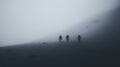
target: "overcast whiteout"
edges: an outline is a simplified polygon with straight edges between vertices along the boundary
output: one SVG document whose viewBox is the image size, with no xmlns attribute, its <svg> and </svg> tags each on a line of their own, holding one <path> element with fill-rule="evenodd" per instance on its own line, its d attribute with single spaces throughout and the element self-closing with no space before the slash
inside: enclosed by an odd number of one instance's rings
<svg viewBox="0 0 120 67">
<path fill-rule="evenodd" d="M 96 16 L 105 12 L 109 11 L 113 9 L 117 6 L 118 0 L 0 0 L 0 46 L 8 46 L 8 45 L 24 43 L 30 42 L 37 39 L 41 39 L 47 36 L 49 37 L 50 34 L 54 34 L 63 31 L 61 30 L 69 29 L 70 27 L 75 25 L 79 23 L 80 25 L 85 24 L 81 21 L 87 20 L 87 21 L 91 20 L 89 18 Z M 85 31 L 84 30 L 84 29 L 80 31 L 81 32 Z M 66 31 L 67 33 L 67 30 Z"/>
</svg>

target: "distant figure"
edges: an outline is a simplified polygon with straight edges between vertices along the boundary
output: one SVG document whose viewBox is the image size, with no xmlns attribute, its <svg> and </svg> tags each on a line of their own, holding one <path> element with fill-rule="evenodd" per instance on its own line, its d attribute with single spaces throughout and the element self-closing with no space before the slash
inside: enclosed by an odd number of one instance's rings
<svg viewBox="0 0 120 67">
<path fill-rule="evenodd" d="M 69 37 L 70 39 L 69 35 L 66 35 L 66 41 L 69 42 Z"/>
<path fill-rule="evenodd" d="M 80 34 L 79 36 L 78 34 L 78 42 L 80 42 L 81 38 Z"/>
<path fill-rule="evenodd" d="M 62 35 L 60 35 L 59 38 L 59 42 L 63 41 L 62 40 Z"/>
<path fill-rule="evenodd" d="M 48 44 L 45 42 L 41 43 L 44 44 Z"/>
</svg>

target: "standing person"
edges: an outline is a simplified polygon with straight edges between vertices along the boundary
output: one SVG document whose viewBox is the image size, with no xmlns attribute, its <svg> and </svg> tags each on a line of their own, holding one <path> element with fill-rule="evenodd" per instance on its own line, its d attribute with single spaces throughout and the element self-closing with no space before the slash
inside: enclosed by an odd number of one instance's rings
<svg viewBox="0 0 120 67">
<path fill-rule="evenodd" d="M 66 41 L 69 42 L 69 37 L 70 39 L 69 35 L 66 35 Z"/>
<path fill-rule="evenodd" d="M 62 40 L 62 35 L 60 35 L 59 38 L 59 42 L 63 41 Z"/>
<path fill-rule="evenodd" d="M 79 36 L 78 34 L 78 42 L 80 42 L 81 38 L 80 34 Z"/>
</svg>

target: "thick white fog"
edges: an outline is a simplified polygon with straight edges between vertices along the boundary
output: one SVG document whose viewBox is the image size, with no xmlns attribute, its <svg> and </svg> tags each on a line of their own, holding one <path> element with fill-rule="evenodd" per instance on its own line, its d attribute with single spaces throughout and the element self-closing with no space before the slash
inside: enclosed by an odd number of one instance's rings
<svg viewBox="0 0 120 67">
<path fill-rule="evenodd" d="M 30 42 L 34 40 L 43 38 L 51 34 L 53 34 L 66 29 L 77 24 L 77 23 L 81 23 L 82 25 L 82 22 L 79 22 L 85 20 L 91 17 L 93 17 L 99 14 L 103 13 L 112 9 L 115 8 L 116 4 L 117 4 L 118 0 L 0 0 L 0 46 L 4 46 L 13 44 L 17 44 Z"/>
</svg>

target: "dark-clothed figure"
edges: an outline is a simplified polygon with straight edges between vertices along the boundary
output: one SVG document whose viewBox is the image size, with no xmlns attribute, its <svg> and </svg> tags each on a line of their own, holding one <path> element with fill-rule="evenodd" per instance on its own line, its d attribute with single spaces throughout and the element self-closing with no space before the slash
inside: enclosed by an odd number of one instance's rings
<svg viewBox="0 0 120 67">
<path fill-rule="evenodd" d="M 70 38 L 69 35 L 66 35 L 66 40 L 68 43 Z"/>
<path fill-rule="evenodd" d="M 60 35 L 59 38 L 59 42 L 63 41 L 62 40 L 62 35 Z"/>
<path fill-rule="evenodd" d="M 80 34 L 79 36 L 78 34 L 78 42 L 80 42 L 81 38 Z"/>
</svg>

